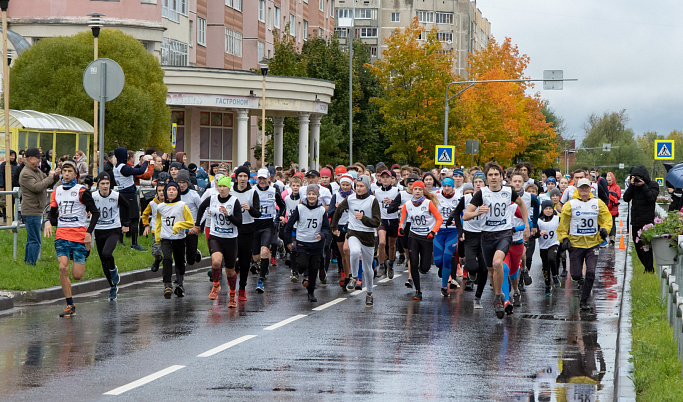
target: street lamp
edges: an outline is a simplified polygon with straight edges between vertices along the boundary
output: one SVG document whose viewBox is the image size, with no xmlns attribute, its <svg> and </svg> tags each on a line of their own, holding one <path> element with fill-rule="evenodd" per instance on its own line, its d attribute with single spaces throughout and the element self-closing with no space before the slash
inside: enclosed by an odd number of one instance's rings
<svg viewBox="0 0 683 402">
<path fill-rule="evenodd" d="M 261 150 L 261 168 L 265 167 L 265 111 L 266 89 L 266 76 L 268 72 L 268 60 L 264 58 L 264 59 L 259 62 L 263 79 L 262 82 L 262 127 Z"/>
<path fill-rule="evenodd" d="M 98 148 L 98 101 L 94 99 L 94 132 L 93 155 L 93 174 L 95 177 L 98 173 L 98 166 L 103 166 L 103 152 L 97 153 Z M 89 19 L 89 23 L 88 25 L 92 31 L 94 39 L 94 60 L 98 60 L 99 56 L 98 53 L 98 40 L 101 27 L 103 26 L 102 21 L 103 14 L 93 13 L 88 15 Z M 102 144 L 99 144 L 104 149 L 104 139 L 102 139 Z"/>
<path fill-rule="evenodd" d="M 3 69 L 3 87 L 4 109 L 4 114 L 5 122 L 4 126 L 5 144 L 5 181 L 4 186 L 7 191 L 11 191 L 12 187 L 10 158 L 11 140 L 9 129 L 9 64 L 4 62 L 2 67 Z M 9 0 L 0 0 L 0 9 L 2 12 L 2 22 L 3 56 L 7 62 L 8 57 L 7 20 L 7 12 Z M 6 221 L 9 226 L 13 221 L 12 196 L 8 194 L 6 197 L 6 206 L 7 219 Z"/>
</svg>

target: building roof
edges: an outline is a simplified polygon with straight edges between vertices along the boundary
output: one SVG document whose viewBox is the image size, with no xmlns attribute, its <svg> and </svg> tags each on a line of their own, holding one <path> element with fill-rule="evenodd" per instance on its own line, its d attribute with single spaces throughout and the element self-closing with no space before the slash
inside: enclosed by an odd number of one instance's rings
<svg viewBox="0 0 683 402">
<path fill-rule="evenodd" d="M 62 131 L 87 133 L 92 134 L 94 130 L 93 126 L 81 119 L 74 117 L 70 117 L 57 114 L 50 114 L 29 110 L 14 110 L 10 109 L 10 127 L 46 131 Z M 4 111 L 0 110 L 0 127 L 4 127 L 5 123 Z"/>
</svg>

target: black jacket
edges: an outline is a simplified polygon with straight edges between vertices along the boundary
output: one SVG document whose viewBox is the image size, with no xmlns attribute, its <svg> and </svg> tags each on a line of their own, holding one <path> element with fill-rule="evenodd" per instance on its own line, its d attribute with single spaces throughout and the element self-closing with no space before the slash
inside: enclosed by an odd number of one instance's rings
<svg viewBox="0 0 683 402">
<path fill-rule="evenodd" d="M 634 226 L 643 226 L 654 221 L 655 215 L 655 207 L 656 199 L 659 193 L 659 185 L 655 182 L 651 181 L 647 170 L 643 165 L 632 168 L 631 176 L 637 176 L 643 178 L 644 184 L 640 186 L 631 183 L 623 195 L 624 202 L 631 202 L 631 224 Z"/>
</svg>

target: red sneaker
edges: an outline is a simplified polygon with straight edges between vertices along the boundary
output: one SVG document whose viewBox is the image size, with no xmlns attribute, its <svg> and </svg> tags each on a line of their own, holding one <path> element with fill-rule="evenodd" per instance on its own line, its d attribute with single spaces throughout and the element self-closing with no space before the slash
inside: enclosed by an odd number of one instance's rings
<svg viewBox="0 0 683 402">
<path fill-rule="evenodd" d="M 271 257 L 270 262 L 271 266 L 272 266 L 276 267 L 277 265 L 276 259 L 273 257 Z"/>
<path fill-rule="evenodd" d="M 230 290 L 229 295 L 228 308 L 236 308 L 237 304 L 235 299 L 236 295 L 234 290 Z"/>
<path fill-rule="evenodd" d="M 344 271 L 342 271 L 340 275 L 341 275 L 340 277 L 339 284 L 341 287 L 345 287 L 345 283 L 346 275 Z"/>
<path fill-rule="evenodd" d="M 247 301 L 246 292 L 244 289 L 240 289 L 238 292 L 238 300 L 241 302 L 245 302 Z"/>
</svg>

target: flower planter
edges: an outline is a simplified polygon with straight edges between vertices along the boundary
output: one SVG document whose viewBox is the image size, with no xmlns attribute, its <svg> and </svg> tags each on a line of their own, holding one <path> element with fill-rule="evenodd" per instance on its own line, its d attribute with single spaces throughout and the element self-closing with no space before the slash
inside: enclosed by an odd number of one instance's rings
<svg viewBox="0 0 683 402">
<path fill-rule="evenodd" d="M 677 255 L 677 248 L 671 246 L 669 240 L 661 237 L 653 237 L 652 242 L 652 248 L 655 259 L 656 264 L 659 266 L 669 265 L 674 265 Z"/>
</svg>

